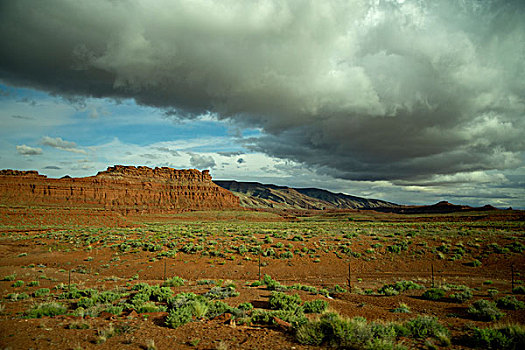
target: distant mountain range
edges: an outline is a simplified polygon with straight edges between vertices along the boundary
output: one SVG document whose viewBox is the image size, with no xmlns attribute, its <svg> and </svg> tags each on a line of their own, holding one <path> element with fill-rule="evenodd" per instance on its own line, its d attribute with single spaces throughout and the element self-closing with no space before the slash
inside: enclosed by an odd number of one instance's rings
<svg viewBox="0 0 525 350">
<path fill-rule="evenodd" d="M 247 208 L 260 209 L 271 209 L 320 210 L 353 209 L 369 209 L 381 212 L 387 212 L 405 214 L 431 214 L 473 211 L 490 211 L 498 210 L 489 204 L 482 207 L 474 207 L 463 205 L 457 205 L 444 201 L 431 205 L 414 206 L 400 205 L 382 200 L 365 198 L 339 193 L 334 193 L 326 190 L 315 188 L 294 188 L 254 182 L 222 181 L 212 181 L 217 185 L 230 191 L 240 199 L 240 205 Z"/>
<path fill-rule="evenodd" d="M 253 182 L 223 181 L 213 181 L 219 186 L 232 192 L 239 197 L 241 206 L 249 208 L 300 209 L 312 209 L 316 210 L 339 209 L 358 209 L 401 208 L 402 206 L 382 200 L 362 198 L 341 193 L 334 193 L 326 190 L 314 188 L 293 188 Z"/>
</svg>

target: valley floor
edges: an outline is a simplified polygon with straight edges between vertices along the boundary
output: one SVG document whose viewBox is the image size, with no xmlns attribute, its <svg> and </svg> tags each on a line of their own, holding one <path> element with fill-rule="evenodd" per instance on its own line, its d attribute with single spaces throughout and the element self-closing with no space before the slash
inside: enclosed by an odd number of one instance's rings
<svg viewBox="0 0 525 350">
<path fill-rule="evenodd" d="M 377 349 L 389 348 L 485 348 L 492 345 L 478 341 L 480 329 L 511 326 L 524 333 L 525 312 L 523 306 L 525 287 L 522 282 L 525 271 L 525 213 L 518 211 L 481 212 L 443 215 L 402 215 L 352 211 L 291 213 L 243 211 L 219 212 L 193 212 L 167 216 L 123 216 L 110 212 L 81 209 L 17 208 L 1 207 L 0 212 L 0 312 L 0 347 L 14 349 L 78 349 L 101 348 L 150 349 L 304 349 L 331 346 Z M 327 324 L 333 325 L 336 318 L 348 327 L 346 334 L 355 334 L 352 339 L 325 333 Z M 428 322 L 445 329 L 417 335 L 413 322 Z M 492 307 L 493 319 L 483 320 L 483 314 L 474 312 L 479 300 Z M 378 341 L 361 340 L 355 333 L 357 323 L 363 333 Z M 328 306 L 312 312 L 304 312 L 316 303 Z M 377 328 L 393 331 L 387 337 L 378 333 Z M 439 295 L 435 300 L 429 300 L 432 293 Z"/>
</svg>

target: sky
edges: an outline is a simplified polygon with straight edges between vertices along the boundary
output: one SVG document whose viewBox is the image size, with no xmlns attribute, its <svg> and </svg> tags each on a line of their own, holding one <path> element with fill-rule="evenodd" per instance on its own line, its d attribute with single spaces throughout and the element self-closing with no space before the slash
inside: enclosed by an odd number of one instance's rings
<svg viewBox="0 0 525 350">
<path fill-rule="evenodd" d="M 295 187 L 315 187 L 403 204 L 430 204 L 443 200 L 458 204 L 525 208 L 525 5 L 524 1 L 468 0 L 338 0 L 314 1 L 271 0 L 251 1 L 174 0 L 0 1 L 0 169 L 36 170 L 50 177 L 91 176 L 115 164 L 209 169 L 214 179 L 263 182 Z"/>
</svg>

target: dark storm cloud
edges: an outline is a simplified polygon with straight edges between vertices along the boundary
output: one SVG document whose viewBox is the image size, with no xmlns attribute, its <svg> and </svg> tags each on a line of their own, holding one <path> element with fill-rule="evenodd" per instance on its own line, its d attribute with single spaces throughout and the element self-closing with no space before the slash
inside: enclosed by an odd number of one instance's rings
<svg viewBox="0 0 525 350">
<path fill-rule="evenodd" d="M 243 126 L 262 128 L 263 136 L 249 141 L 250 147 L 280 158 L 299 161 L 323 173 L 347 179 L 423 181 L 437 174 L 446 175 L 465 172 L 515 168 L 522 164 L 525 100 L 525 25 L 522 1 L 394 1 L 273 1 L 253 2 L 231 1 L 102 1 L 76 2 L 56 0 L 41 2 L 29 1 L 3 2 L 0 14 L 0 76 L 7 83 L 43 89 L 73 99 L 79 96 L 134 98 L 139 103 L 163 108 L 177 118 L 189 118 L 200 113 L 212 113 L 222 119 L 229 119 Z"/>
<path fill-rule="evenodd" d="M 42 169 L 55 170 L 60 170 L 63 168 L 56 166 L 46 166 Z"/>
</svg>

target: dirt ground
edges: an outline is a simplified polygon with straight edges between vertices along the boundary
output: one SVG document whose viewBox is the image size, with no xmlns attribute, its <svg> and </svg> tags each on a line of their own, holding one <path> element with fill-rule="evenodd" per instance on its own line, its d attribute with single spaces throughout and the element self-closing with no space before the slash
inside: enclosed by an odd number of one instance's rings
<svg viewBox="0 0 525 350">
<path fill-rule="evenodd" d="M 156 286 L 169 277 L 178 276 L 186 280 L 183 286 L 171 287 L 174 293 L 189 292 L 202 295 L 212 287 L 201 282 L 207 280 L 219 285 L 233 283 L 240 295 L 223 300 L 233 307 L 249 301 L 256 309 L 268 309 L 269 290 L 264 286 L 250 286 L 266 274 L 285 286 L 299 284 L 332 291 L 337 284 L 347 292 L 331 292 L 329 296 L 301 290 L 286 291 L 298 295 L 305 301 L 319 299 L 328 301 L 330 309 L 350 318 L 358 316 L 377 322 L 404 321 L 420 315 L 434 316 L 451 331 L 452 348 L 468 348 L 460 339 L 471 327 L 487 327 L 495 323 L 475 320 L 467 312 L 468 305 L 479 299 L 492 300 L 509 294 L 524 302 L 524 295 L 512 293 L 512 287 L 520 286 L 525 267 L 524 251 L 520 248 L 525 242 L 525 213 L 518 211 L 437 215 L 402 215 L 371 212 L 288 213 L 240 211 L 234 212 L 197 212 L 168 216 L 123 216 L 117 213 L 82 209 L 4 208 L 0 209 L 0 280 L 1 297 L 0 344 L 1 349 L 174 349 L 299 349 L 320 348 L 299 344 L 289 329 L 265 324 L 238 324 L 229 316 L 196 320 L 174 329 L 165 326 L 167 311 L 138 313 L 127 309 L 116 315 L 104 311 L 96 317 L 76 316 L 71 312 L 56 317 L 28 318 L 27 311 L 37 304 L 57 300 L 71 285 L 99 290 L 130 289 L 140 281 Z M 472 299 L 464 303 L 454 302 L 446 297 L 438 301 L 423 300 L 421 290 L 410 290 L 390 297 L 376 292 L 381 286 L 403 280 L 415 282 L 427 288 L 465 285 L 473 291 Z M 505 316 L 498 322 L 524 324 L 525 314 L 523 310 L 504 310 Z M 425 340 L 401 339 L 408 348 L 429 348 Z M 392 313 L 401 303 L 408 305 L 410 313 Z M 33 293 L 43 288 L 49 288 L 49 293 L 39 297 Z M 263 255 L 249 250 L 254 244 L 262 249 Z M 102 341 L 100 335 L 109 329 L 112 334 Z M 491 290 L 498 290 L 497 296 L 489 295 Z"/>
</svg>

